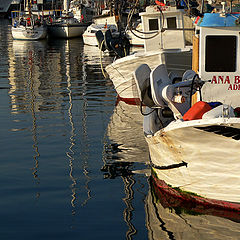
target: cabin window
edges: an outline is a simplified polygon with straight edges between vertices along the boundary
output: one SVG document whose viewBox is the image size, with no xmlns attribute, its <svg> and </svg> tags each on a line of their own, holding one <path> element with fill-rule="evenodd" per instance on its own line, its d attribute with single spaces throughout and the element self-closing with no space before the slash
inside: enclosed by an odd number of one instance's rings
<svg viewBox="0 0 240 240">
<path fill-rule="evenodd" d="M 149 31 L 154 30 L 159 30 L 158 19 L 149 19 Z"/>
<path fill-rule="evenodd" d="M 170 17 L 168 18 L 167 19 L 167 28 L 174 29 L 176 29 L 177 28 L 176 17 Z"/>
<path fill-rule="evenodd" d="M 235 36 L 206 36 L 206 42 L 205 63 L 205 71 L 208 72 L 235 72 L 236 70 L 236 49 L 237 37 Z"/>
</svg>

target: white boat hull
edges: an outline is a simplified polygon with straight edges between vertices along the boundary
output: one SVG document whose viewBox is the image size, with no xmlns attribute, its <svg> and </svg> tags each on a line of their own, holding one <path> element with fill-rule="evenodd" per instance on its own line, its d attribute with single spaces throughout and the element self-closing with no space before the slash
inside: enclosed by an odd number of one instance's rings
<svg viewBox="0 0 240 240">
<path fill-rule="evenodd" d="M 95 34 L 91 35 L 86 33 L 86 34 L 81 35 L 83 36 L 83 40 L 84 44 L 91 46 L 98 46 L 98 44 Z"/>
<path fill-rule="evenodd" d="M 53 37 L 64 38 L 69 38 L 78 37 L 82 36 L 83 32 L 84 32 L 88 25 L 87 24 L 83 24 L 79 23 L 81 24 L 56 24 L 48 25 L 48 31 L 49 35 Z"/>
<path fill-rule="evenodd" d="M 199 195 L 206 198 L 214 199 L 239 203 L 240 201 L 240 177 L 239 173 L 240 133 L 240 118 L 216 118 L 207 121 L 203 119 L 183 122 L 179 122 L 173 126 L 170 125 L 164 129 L 159 131 L 153 136 L 146 136 L 149 148 L 153 169 L 159 179 L 164 181 L 173 187 L 177 187 L 184 191 L 188 191 Z M 220 127 L 226 127 L 225 130 Z M 183 163 L 187 163 L 187 167 Z"/>
<path fill-rule="evenodd" d="M 45 26 L 36 27 L 32 29 L 31 28 L 27 28 L 24 26 L 19 26 L 17 27 L 12 27 L 12 35 L 13 39 L 18 40 L 38 40 L 46 38 L 47 34 L 47 30 Z"/>
<path fill-rule="evenodd" d="M 139 52 L 117 60 L 111 64 L 106 67 L 106 71 L 108 74 L 114 85 L 115 89 L 121 100 L 128 102 L 132 101 L 139 100 L 138 94 L 135 82 L 133 75 L 134 71 L 143 63 L 147 63 L 152 70 L 154 68 L 160 64 L 165 62 L 165 57 L 163 52 L 157 52 L 157 51 L 145 53 L 144 51 L 139 51 Z M 174 70 L 182 72 L 189 68 L 189 65 L 183 65 L 182 59 L 178 57 L 173 57 L 173 61 L 168 63 L 168 60 L 166 63 L 170 70 Z M 180 49 L 178 53 L 181 57 Z M 185 49 L 189 51 L 190 53 L 190 49 Z M 174 52 L 170 50 L 169 52 Z M 184 49 L 182 50 L 184 53 Z"/>
</svg>

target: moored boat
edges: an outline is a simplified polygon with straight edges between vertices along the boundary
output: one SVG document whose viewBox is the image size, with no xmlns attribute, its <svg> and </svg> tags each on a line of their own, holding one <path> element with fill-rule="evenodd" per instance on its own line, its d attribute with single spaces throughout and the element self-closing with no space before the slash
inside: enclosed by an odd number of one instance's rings
<svg viewBox="0 0 240 240">
<path fill-rule="evenodd" d="M 240 163 L 238 159 L 240 145 L 239 90 L 238 92 L 240 69 L 238 64 L 240 57 L 239 48 L 240 44 L 239 33 L 239 25 L 240 13 L 227 13 L 223 4 L 222 12 L 218 13 L 205 13 L 203 17 L 198 20 L 193 41 L 193 70 L 186 71 L 181 78 L 167 72 L 166 66 L 162 64 L 152 70 L 145 64 L 141 65 L 135 72 L 135 78 L 140 98 L 143 104 L 147 105 L 148 115 L 144 117 L 144 132 L 149 148 L 152 168 L 156 179 L 163 181 L 170 186 L 205 199 L 209 199 L 217 205 L 231 206 L 231 202 L 240 204 L 240 178 L 237 170 L 240 168 Z"/>
<path fill-rule="evenodd" d="M 82 36 L 83 33 L 90 24 L 91 19 L 93 15 L 93 11 L 89 11 L 85 6 L 80 4 L 80 5 L 76 11 L 76 7 L 77 8 L 75 5 L 75 10 L 70 11 L 69 6 L 69 2 L 68 0 L 64 0 L 64 9 L 61 17 L 59 17 L 55 19 L 50 19 L 49 23 L 47 25 L 48 29 L 48 33 L 50 37 L 65 38 L 70 38 Z M 74 13 L 75 11 L 76 16 L 75 18 Z M 81 16 L 81 19 L 79 19 L 79 16 Z M 90 16 L 87 15 L 89 14 Z"/>
<path fill-rule="evenodd" d="M 14 17 L 12 20 L 12 35 L 13 39 L 20 40 L 38 40 L 46 38 L 47 34 L 47 28 L 44 20 L 42 16 L 41 17 L 41 12 L 38 12 L 38 15 L 33 15 L 32 13 L 31 0 L 30 2 L 27 0 L 27 11 L 15 11 L 14 13 Z"/>
<path fill-rule="evenodd" d="M 191 51 L 191 46 L 187 46 L 184 33 L 186 29 L 184 27 L 183 9 L 179 9 L 175 6 L 165 6 L 164 8 L 156 5 L 147 7 L 145 12 L 140 13 L 142 27 L 144 35 L 144 50 L 137 51 L 127 56 L 118 59 L 106 67 L 106 71 L 113 83 L 116 91 L 121 99 L 126 102 L 138 100 L 138 95 L 136 91 L 133 73 L 136 68 L 144 62 L 148 64 L 150 68 L 154 68 L 161 63 L 165 63 L 165 54 L 172 53 Z M 172 64 L 174 64 L 173 60 Z"/>
<path fill-rule="evenodd" d="M 108 30 L 109 30 L 113 33 L 111 34 L 117 33 L 117 26 L 114 24 L 98 24 L 92 23 L 91 25 L 87 27 L 87 28 L 84 32 L 82 36 L 83 36 L 83 38 L 84 44 L 92 46 L 98 46 L 98 42 L 96 38 L 96 32 L 98 31 L 102 31 L 104 33 Z"/>
</svg>

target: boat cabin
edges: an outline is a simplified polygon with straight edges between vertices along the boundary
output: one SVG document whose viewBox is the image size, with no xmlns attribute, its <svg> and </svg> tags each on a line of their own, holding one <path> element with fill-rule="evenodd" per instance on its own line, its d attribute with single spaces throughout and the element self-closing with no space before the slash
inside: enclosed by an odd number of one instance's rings
<svg viewBox="0 0 240 240">
<path fill-rule="evenodd" d="M 184 25 L 184 17 L 183 19 L 184 9 L 177 9 L 176 7 L 168 6 L 161 6 L 155 5 L 146 7 L 146 12 L 140 13 L 143 31 L 144 33 L 144 46 L 145 52 L 150 51 L 156 51 L 158 45 L 160 50 L 165 49 L 172 49 L 185 48 L 185 42 L 184 29 L 183 31 Z"/>
<path fill-rule="evenodd" d="M 193 41 L 193 70 L 197 72 L 202 80 L 210 82 L 205 84 L 202 90 L 203 98 L 209 101 L 220 100 L 228 104 L 239 105 L 239 99 L 238 101 L 240 90 L 240 42 L 239 38 L 240 28 L 240 14 L 230 13 L 225 13 L 224 11 L 220 13 L 205 13 L 203 18 L 198 19 L 196 27 L 196 32 Z"/>
</svg>

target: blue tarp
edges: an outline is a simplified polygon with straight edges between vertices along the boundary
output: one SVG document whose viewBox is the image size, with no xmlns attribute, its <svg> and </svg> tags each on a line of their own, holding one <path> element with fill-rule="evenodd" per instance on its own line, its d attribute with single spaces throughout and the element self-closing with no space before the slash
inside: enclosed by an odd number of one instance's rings
<svg viewBox="0 0 240 240">
<path fill-rule="evenodd" d="M 205 13 L 203 18 L 199 21 L 197 25 L 201 27 L 234 27 L 239 26 L 240 28 L 240 25 L 236 23 L 236 20 L 240 21 L 240 20 L 238 20 L 240 16 L 240 14 L 225 14 L 227 15 L 223 17 L 218 13 Z"/>
</svg>

